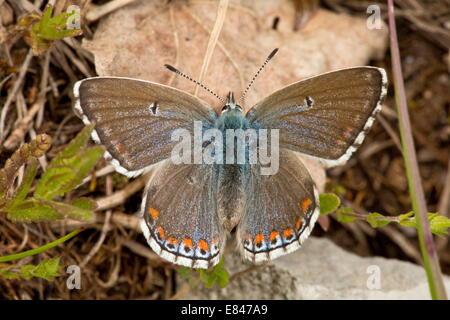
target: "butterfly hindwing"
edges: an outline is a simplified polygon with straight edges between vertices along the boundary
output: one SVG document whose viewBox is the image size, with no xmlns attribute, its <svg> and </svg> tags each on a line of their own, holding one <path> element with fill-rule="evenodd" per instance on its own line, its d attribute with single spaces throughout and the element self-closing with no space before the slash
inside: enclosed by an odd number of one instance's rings
<svg viewBox="0 0 450 320">
<path fill-rule="evenodd" d="M 307 170 L 294 152 L 287 150 L 280 150 L 279 171 L 273 175 L 261 175 L 259 165 L 253 165 L 248 176 L 246 188 L 247 198 L 243 217 L 238 227 L 237 236 L 239 249 L 245 258 L 255 263 L 271 260 L 298 249 L 310 233 L 319 214 L 318 194 L 313 182 Z"/>
<path fill-rule="evenodd" d="M 82 80 L 76 83 L 74 87 L 74 94 L 76 99 L 75 112 L 86 124 L 95 123 L 95 129 L 92 134 L 92 138 L 106 147 L 105 157 L 111 160 L 117 171 L 130 177 L 138 175 L 146 168 L 169 157 L 172 150 L 177 141 L 171 141 L 172 132 L 177 129 L 186 129 L 192 134 L 195 120 L 202 121 L 204 128 L 212 127 L 217 114 L 199 99 L 185 92 L 163 85 L 147 81 L 116 77 L 96 77 Z"/>
<path fill-rule="evenodd" d="M 374 67 L 356 67 L 323 74 L 290 85 L 272 94 L 249 110 L 246 117 L 253 128 L 280 129 L 280 148 L 285 148 L 317 158 L 326 165 L 333 166 L 345 163 L 351 155 L 363 141 L 367 130 L 371 127 L 376 115 L 380 111 L 383 99 L 386 93 L 387 83 L 386 73 L 383 69 Z"/>
<path fill-rule="evenodd" d="M 163 258 L 173 263 L 195 268 L 208 268 L 218 263 L 221 249 L 225 243 L 224 234 L 218 220 L 216 198 L 214 187 L 216 176 L 212 165 L 194 165 L 188 164 L 174 165 L 169 159 L 162 162 L 158 167 L 154 175 L 147 184 L 142 204 L 142 212 L 141 227 L 148 242 L 152 249 Z"/>
</svg>

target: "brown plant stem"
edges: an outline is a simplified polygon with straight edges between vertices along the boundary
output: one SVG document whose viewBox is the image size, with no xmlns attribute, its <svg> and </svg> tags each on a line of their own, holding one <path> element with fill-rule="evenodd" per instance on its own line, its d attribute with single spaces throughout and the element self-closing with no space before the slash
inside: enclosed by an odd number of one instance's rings
<svg viewBox="0 0 450 320">
<path fill-rule="evenodd" d="M 12 185 L 14 181 L 17 172 L 23 164 L 24 164 L 31 158 L 39 158 L 50 148 L 52 139 L 51 137 L 45 134 L 40 134 L 33 140 L 29 143 L 24 144 L 17 150 L 13 154 L 6 162 L 4 168 L 0 170 L 0 198 L 7 196 L 7 192 Z"/>
</svg>

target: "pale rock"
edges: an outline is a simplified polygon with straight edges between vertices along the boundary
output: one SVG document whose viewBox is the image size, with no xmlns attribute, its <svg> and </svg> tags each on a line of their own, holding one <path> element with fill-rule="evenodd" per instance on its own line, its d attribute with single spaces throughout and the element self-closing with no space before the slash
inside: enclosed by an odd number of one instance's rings
<svg viewBox="0 0 450 320">
<path fill-rule="evenodd" d="M 306 241 L 301 249 L 291 254 L 282 257 L 272 262 L 269 266 L 246 273 L 231 281 L 227 287 L 221 289 L 216 287 L 211 289 L 201 288 L 188 298 L 201 299 L 234 299 L 238 300 L 269 299 L 300 299 L 304 300 L 315 299 L 408 299 L 431 299 L 424 269 L 420 266 L 408 262 L 378 257 L 361 257 L 343 250 L 328 239 L 312 237 Z M 241 258 L 235 254 L 225 256 L 225 267 L 231 274 L 250 268 L 249 264 L 242 262 Z M 450 291 L 450 276 L 443 276 L 448 293 Z M 379 274 L 379 288 L 376 281 L 372 280 Z"/>
</svg>

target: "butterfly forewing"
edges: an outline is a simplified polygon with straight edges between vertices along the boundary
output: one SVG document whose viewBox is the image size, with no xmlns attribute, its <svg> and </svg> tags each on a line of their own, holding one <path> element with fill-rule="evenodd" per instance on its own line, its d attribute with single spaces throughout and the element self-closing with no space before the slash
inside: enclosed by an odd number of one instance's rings
<svg viewBox="0 0 450 320">
<path fill-rule="evenodd" d="M 247 190 L 247 198 L 244 215 L 238 227 L 237 235 L 239 248 L 245 258 L 255 263 L 271 260 L 300 248 L 301 244 L 309 235 L 319 214 L 318 203 L 318 194 L 313 182 L 307 170 L 294 152 L 287 150 L 280 150 L 279 169 L 275 175 L 261 175 L 259 165 L 252 166 L 248 179 Z"/>
<path fill-rule="evenodd" d="M 95 129 L 92 134 L 93 139 L 105 146 L 107 151 L 104 156 L 111 159 L 117 171 L 128 176 L 135 176 L 141 173 L 146 168 L 169 157 L 172 150 L 177 141 L 171 141 L 171 135 L 175 129 L 187 129 L 192 135 L 194 119 L 201 121 L 206 128 L 213 126 L 216 116 L 215 112 L 199 99 L 185 92 L 159 84 L 135 79 L 108 77 L 98 77 L 81 80 L 73 87 L 76 100 L 75 110 L 85 123 L 95 123 Z"/>
<path fill-rule="evenodd" d="M 372 67 L 356 67 L 327 73 L 292 84 L 274 93 L 250 109 L 246 116 L 252 127 L 257 128 L 280 129 L 280 147 L 303 153 L 317 158 L 327 165 L 332 166 L 345 163 L 363 140 L 366 132 L 372 124 L 385 96 L 387 84 L 386 75 L 383 69 Z"/>
<path fill-rule="evenodd" d="M 217 212 L 216 195 L 214 187 L 217 178 L 211 165 L 174 165 L 169 158 L 157 166 L 157 171 L 148 183 L 144 195 L 142 206 L 142 215 L 141 226 L 151 248 L 162 257 L 173 263 L 195 268 L 208 268 L 218 263 L 221 249 L 224 243 L 224 235 L 218 219 Z"/>
</svg>

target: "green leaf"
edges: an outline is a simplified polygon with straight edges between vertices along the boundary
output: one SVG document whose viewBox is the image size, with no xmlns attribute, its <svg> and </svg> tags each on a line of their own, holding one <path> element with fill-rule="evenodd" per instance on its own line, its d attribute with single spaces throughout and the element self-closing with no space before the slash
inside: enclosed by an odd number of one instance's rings
<svg viewBox="0 0 450 320">
<path fill-rule="evenodd" d="M 188 267 L 180 266 L 178 269 L 178 273 L 180 277 L 186 279 L 190 279 L 192 277 L 192 273 L 193 269 Z"/>
<path fill-rule="evenodd" d="M 180 266 L 179 265 L 178 272 L 181 278 L 186 279 L 188 282 L 190 287 L 193 288 L 196 286 L 196 281 L 197 279 L 195 271 L 197 270 L 188 267 Z"/>
<path fill-rule="evenodd" d="M 346 188 L 340 185 L 335 185 L 333 188 L 334 192 L 335 192 L 340 195 L 344 195 L 346 192 L 347 191 Z"/>
<path fill-rule="evenodd" d="M 412 211 L 410 212 L 409 212 L 405 214 L 403 214 L 399 216 L 398 217 L 399 222 L 405 221 L 411 219 L 409 218 L 414 217 L 414 212 Z"/>
<path fill-rule="evenodd" d="M 76 207 L 82 209 L 90 211 L 95 211 L 97 208 L 97 202 L 91 199 L 86 197 L 82 197 L 82 198 L 73 199 L 71 202 L 71 205 Z"/>
<path fill-rule="evenodd" d="M 41 20 L 39 22 L 32 26 L 32 33 L 36 40 L 55 40 L 62 39 L 69 36 L 77 36 L 83 33 L 80 29 L 67 29 L 67 20 L 77 13 L 76 11 L 68 12 L 64 12 L 57 16 L 51 17 L 53 9 L 52 6 L 48 5 L 45 10 Z"/>
<path fill-rule="evenodd" d="M 37 197 L 50 200 L 57 196 L 60 196 L 64 194 L 62 190 L 66 189 L 66 186 L 75 178 L 77 174 L 76 169 L 69 166 L 57 166 L 50 164 L 39 180 L 33 195 Z"/>
<path fill-rule="evenodd" d="M 214 274 L 208 272 L 208 271 L 202 269 L 199 271 L 200 279 L 204 284 L 204 287 L 207 288 L 211 288 L 216 280 Z"/>
<path fill-rule="evenodd" d="M 7 218 L 14 222 L 31 222 L 48 221 L 52 220 L 61 219 L 62 217 L 56 210 L 47 204 L 44 203 L 40 200 L 31 198 L 22 202 L 17 205 L 8 207 L 7 210 Z"/>
<path fill-rule="evenodd" d="M 59 257 L 43 261 L 37 265 L 26 265 L 22 267 L 18 273 L 20 277 L 27 280 L 34 277 L 43 278 L 49 281 L 53 281 L 54 277 L 60 276 L 59 272 L 62 267 L 59 263 L 60 259 Z"/>
<path fill-rule="evenodd" d="M 43 15 L 41 15 L 34 13 L 29 14 L 23 17 L 19 21 L 19 25 L 22 27 L 26 27 L 27 29 L 24 35 L 24 39 L 31 47 L 34 54 L 39 55 L 48 50 L 54 41 L 57 40 L 72 36 L 77 36 L 82 34 L 82 29 L 73 29 L 68 27 L 68 19 L 79 18 L 73 16 L 78 14 L 77 11 L 68 12 L 64 12 L 57 16 L 52 17 L 53 7 L 49 4 L 45 9 Z"/>
<path fill-rule="evenodd" d="M 417 228 L 417 224 L 415 218 L 413 217 L 411 218 L 407 218 L 409 219 L 404 218 L 401 220 L 399 220 L 399 223 L 400 225 L 410 227 Z"/>
<path fill-rule="evenodd" d="M 12 279 L 19 278 L 19 275 L 18 275 L 12 271 L 10 270 L 12 270 L 14 266 L 1 263 L 0 264 L 0 276 L 8 279 Z"/>
<path fill-rule="evenodd" d="M 373 212 L 375 213 L 371 213 L 367 216 L 366 221 L 374 228 L 376 228 L 384 226 L 390 223 L 390 221 L 388 220 L 383 220 L 384 216 L 379 213 Z"/>
<path fill-rule="evenodd" d="M 82 130 L 51 162 L 37 184 L 34 194 L 35 197 L 50 200 L 58 196 L 62 196 L 67 192 L 73 189 L 82 182 L 82 180 L 92 169 L 104 153 L 103 147 L 99 146 L 95 147 L 85 148 L 90 136 L 93 126 L 91 125 Z"/>
<path fill-rule="evenodd" d="M 220 288 L 222 288 L 226 286 L 229 282 L 229 275 L 227 271 L 224 266 L 224 259 L 222 258 L 217 265 L 213 269 L 216 275 L 217 281 Z"/>
<path fill-rule="evenodd" d="M 229 282 L 229 277 L 228 273 L 224 267 L 224 262 L 223 257 L 216 266 L 214 266 L 212 270 L 210 270 L 198 269 L 199 273 L 200 280 L 205 284 L 203 285 L 207 288 L 211 288 L 215 283 L 221 288 L 225 287 Z"/>
<path fill-rule="evenodd" d="M 15 222 L 33 222 L 48 221 L 67 218 L 84 221 L 89 221 L 92 217 L 92 211 L 91 207 L 83 208 L 69 204 L 48 200 L 36 198 L 30 198 L 13 207 L 9 207 L 7 213 L 7 218 Z M 87 206 L 87 202 L 83 204 Z"/>
<path fill-rule="evenodd" d="M 324 215 L 329 214 L 337 210 L 340 206 L 341 202 L 339 197 L 332 193 L 323 193 L 319 195 L 320 203 L 320 213 Z"/>
<path fill-rule="evenodd" d="M 217 282 L 219 287 L 222 288 L 226 286 L 229 282 L 229 276 L 227 271 L 225 270 L 221 270 L 223 271 L 219 271 L 217 274 L 218 281 Z"/>
<path fill-rule="evenodd" d="M 67 218 L 84 221 L 89 221 L 92 217 L 92 213 L 91 209 L 86 209 L 82 208 L 72 205 L 60 202 L 53 201 L 47 200 L 41 200 L 41 202 L 47 205 L 53 209 L 61 215 L 61 218 Z"/>
<path fill-rule="evenodd" d="M 349 223 L 354 221 L 358 219 L 357 218 L 347 214 L 352 213 L 353 213 L 353 210 L 350 208 L 346 207 L 342 207 L 337 210 L 337 220 L 342 223 Z"/>
<path fill-rule="evenodd" d="M 25 199 L 30 189 L 37 172 L 38 168 L 38 161 L 35 159 L 31 160 L 26 167 L 23 179 L 17 191 L 15 196 L 12 201 L 11 200 L 10 206 L 15 206 L 17 205 Z"/>
<path fill-rule="evenodd" d="M 441 236 L 448 234 L 447 230 L 450 226 L 450 220 L 446 217 L 442 216 L 438 213 L 427 213 L 427 217 L 430 225 L 430 229 L 432 233 Z M 413 212 L 409 212 L 399 216 L 399 224 L 409 227 L 417 228 L 417 223 Z"/>
<path fill-rule="evenodd" d="M 55 157 L 52 162 L 54 164 L 63 164 L 65 159 L 69 159 L 76 155 L 78 152 L 86 146 L 90 138 L 92 130 L 93 130 L 94 126 L 93 124 L 85 126 L 86 127 L 82 131 L 78 133 L 76 137 L 64 148 L 64 150 L 59 153 Z"/>
<path fill-rule="evenodd" d="M 438 216 L 433 216 L 430 220 L 430 228 L 433 234 L 435 234 L 439 236 L 443 236 L 448 234 L 448 233 L 447 229 L 450 228 L 450 219 L 444 216 L 436 215 Z"/>
<path fill-rule="evenodd" d="M 81 183 L 83 179 L 92 169 L 104 153 L 104 148 L 99 146 L 97 147 L 92 147 L 79 152 L 79 153 L 71 158 L 64 159 L 64 164 L 54 164 L 53 162 L 48 166 L 46 171 L 40 179 L 35 191 L 34 196 L 49 200 L 62 195 L 71 190 Z"/>
</svg>

